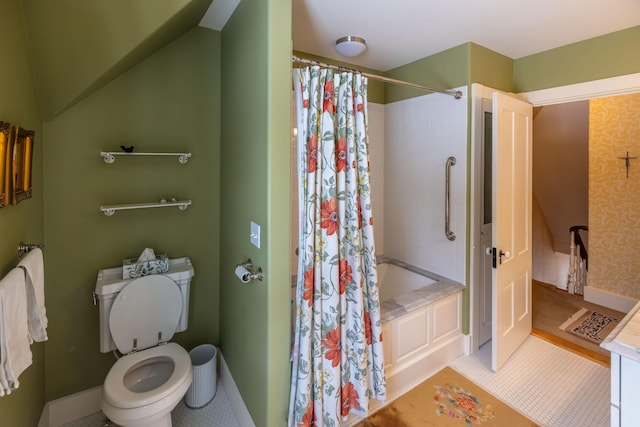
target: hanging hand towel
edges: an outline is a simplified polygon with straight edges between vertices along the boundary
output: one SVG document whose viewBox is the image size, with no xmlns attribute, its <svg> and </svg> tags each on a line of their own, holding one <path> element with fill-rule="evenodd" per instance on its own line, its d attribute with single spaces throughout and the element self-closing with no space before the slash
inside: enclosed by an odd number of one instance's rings
<svg viewBox="0 0 640 427">
<path fill-rule="evenodd" d="M 8 357 L 8 349 L 6 346 L 6 338 L 4 334 L 5 328 L 2 326 L 5 324 L 4 319 L 4 314 L 2 300 L 0 300 L 0 398 L 6 394 L 10 394 L 11 390 L 8 384 L 5 373 L 4 368 L 6 360 Z"/>
<path fill-rule="evenodd" d="M 46 330 L 48 324 L 48 320 L 46 316 L 44 289 L 44 272 L 43 255 L 41 249 L 35 247 L 19 262 L 18 267 L 24 268 L 26 279 L 27 305 L 29 332 L 32 339 L 38 342 L 46 341 L 48 338 Z"/>
<path fill-rule="evenodd" d="M 3 354 L 3 363 L 2 367 L 8 384 L 7 393 L 19 387 L 18 377 L 32 362 L 32 354 L 30 348 L 30 338 L 28 330 L 27 309 L 25 285 L 25 276 L 22 269 L 14 268 L 0 281 L 0 310 L 3 315 L 0 321 L 0 326 L 3 330 L 0 336 L 4 336 L 4 342 L 0 347 Z"/>
</svg>

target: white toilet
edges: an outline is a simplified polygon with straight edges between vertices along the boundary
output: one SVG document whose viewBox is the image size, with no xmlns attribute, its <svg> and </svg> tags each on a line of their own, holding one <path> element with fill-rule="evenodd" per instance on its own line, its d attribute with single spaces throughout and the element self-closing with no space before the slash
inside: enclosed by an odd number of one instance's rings
<svg viewBox="0 0 640 427">
<path fill-rule="evenodd" d="M 171 427 L 171 412 L 184 396 L 192 382 L 193 378 L 191 360 L 187 351 L 176 343 L 169 342 L 175 332 L 186 331 L 188 320 L 189 287 L 194 271 L 189 258 L 169 259 L 169 271 L 164 274 L 155 274 L 133 279 L 122 279 L 122 267 L 99 270 L 95 293 L 99 299 L 100 317 L 100 351 L 104 353 L 117 349 L 123 356 L 117 360 L 107 375 L 103 388 L 102 410 L 111 421 L 124 427 Z"/>
</svg>

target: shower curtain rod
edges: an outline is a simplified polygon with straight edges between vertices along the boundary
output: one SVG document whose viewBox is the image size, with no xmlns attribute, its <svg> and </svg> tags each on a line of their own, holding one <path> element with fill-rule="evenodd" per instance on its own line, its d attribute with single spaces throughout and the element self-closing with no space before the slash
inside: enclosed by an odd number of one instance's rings
<svg viewBox="0 0 640 427">
<path fill-rule="evenodd" d="M 428 91 L 441 93 L 453 96 L 456 99 L 460 99 L 463 95 L 461 91 L 457 91 L 438 89 L 425 86 L 378 75 L 365 72 L 355 69 L 343 66 L 338 66 L 314 60 L 303 58 L 293 55 L 292 58 L 292 62 L 307 65 L 314 65 L 335 70 L 353 72 L 360 74 L 365 77 L 381 81 L 387 83 L 399 85 Z"/>
</svg>

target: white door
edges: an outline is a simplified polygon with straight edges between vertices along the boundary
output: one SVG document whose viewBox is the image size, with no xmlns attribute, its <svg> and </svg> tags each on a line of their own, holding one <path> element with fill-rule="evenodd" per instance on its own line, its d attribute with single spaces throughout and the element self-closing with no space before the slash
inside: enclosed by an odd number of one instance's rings
<svg viewBox="0 0 640 427">
<path fill-rule="evenodd" d="M 532 227 L 532 108 L 529 104 L 498 92 L 493 93 L 493 154 L 492 201 L 494 266 L 492 281 L 493 294 L 492 315 L 492 370 L 497 371 L 530 334 L 532 325 L 531 297 L 532 241 L 531 235 Z"/>
</svg>

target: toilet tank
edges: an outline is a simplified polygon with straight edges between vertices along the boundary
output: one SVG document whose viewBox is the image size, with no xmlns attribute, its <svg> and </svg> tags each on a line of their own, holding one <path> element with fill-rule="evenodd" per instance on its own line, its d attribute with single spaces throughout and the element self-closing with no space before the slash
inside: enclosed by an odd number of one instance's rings
<svg viewBox="0 0 640 427">
<path fill-rule="evenodd" d="M 104 353 L 117 349 L 112 339 L 109 327 L 109 315 L 114 300 L 118 293 L 128 284 L 135 279 L 122 279 L 122 267 L 117 267 L 99 270 L 94 293 L 97 297 L 99 309 L 100 329 L 100 351 Z M 187 256 L 182 258 L 170 259 L 168 260 L 169 267 L 168 271 L 162 275 L 166 276 L 174 281 L 178 286 L 182 295 L 182 310 L 177 327 L 176 332 L 181 332 L 187 329 L 188 325 L 189 297 L 191 279 L 194 275 L 194 270 L 190 260 Z"/>
</svg>

